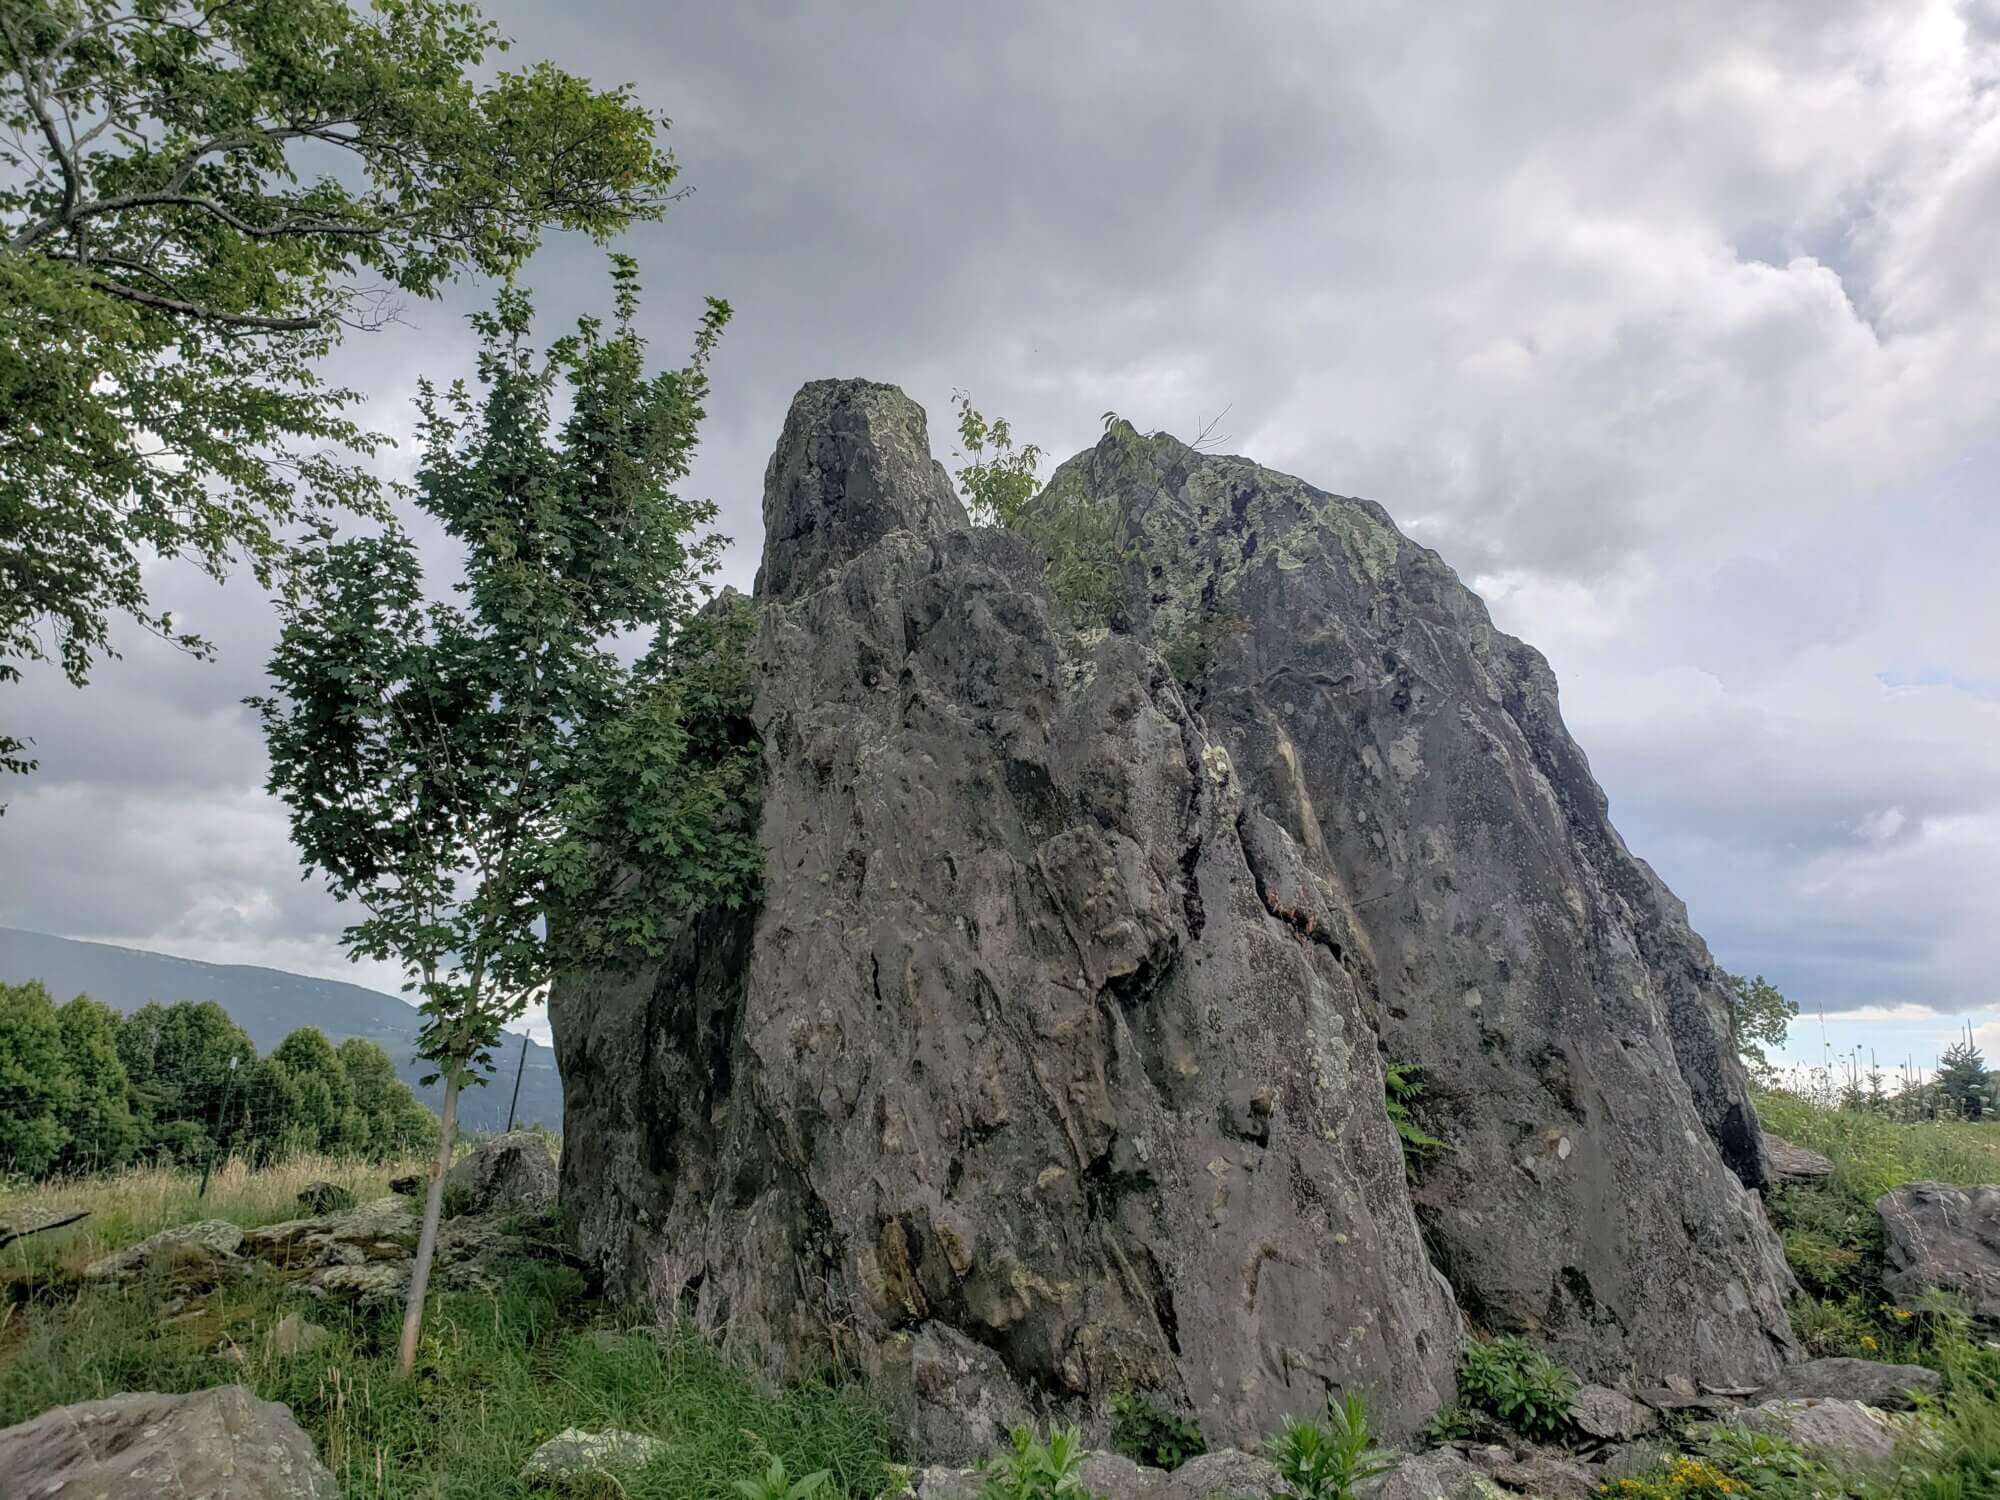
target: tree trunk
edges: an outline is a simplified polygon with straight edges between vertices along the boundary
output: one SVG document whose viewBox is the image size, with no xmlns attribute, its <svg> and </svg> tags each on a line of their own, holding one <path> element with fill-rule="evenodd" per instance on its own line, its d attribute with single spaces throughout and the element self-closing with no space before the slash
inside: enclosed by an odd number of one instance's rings
<svg viewBox="0 0 2000 1500">
<path fill-rule="evenodd" d="M 432 1165 L 399 1349 L 399 1369 L 404 1376 L 412 1374 L 421 1331 L 425 1300 L 441 1214 L 444 1179 L 452 1158 L 460 1066 L 455 1060 L 448 1068 L 441 1112 L 438 1154 Z"/>
</svg>

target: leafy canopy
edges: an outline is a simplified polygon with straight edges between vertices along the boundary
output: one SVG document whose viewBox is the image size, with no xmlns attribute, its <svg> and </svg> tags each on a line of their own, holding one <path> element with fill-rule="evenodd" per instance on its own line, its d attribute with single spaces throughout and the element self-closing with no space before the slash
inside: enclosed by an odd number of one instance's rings
<svg viewBox="0 0 2000 1500">
<path fill-rule="evenodd" d="M 553 974 L 563 953 L 661 941 L 674 913 L 653 906 L 663 880 L 686 906 L 741 900 L 755 833 L 734 803 L 749 783 L 738 758 L 712 783 L 685 764 L 706 729 L 674 668 L 681 632 L 723 539 L 695 534 L 714 518 L 711 503 L 680 498 L 707 387 L 706 365 L 730 309 L 711 300 L 687 367 L 648 376 L 631 261 L 614 257 L 615 321 L 587 318 L 540 357 L 528 347 L 533 311 L 525 293 L 510 288 L 474 323 L 482 338 L 478 396 L 464 384 L 420 386 L 422 458 L 413 501 L 461 550 L 453 601 L 429 597 L 415 542 L 398 527 L 351 538 L 324 537 L 306 553 L 271 667 L 274 694 L 257 700 L 271 752 L 270 789 L 286 803 L 305 863 L 369 914 L 345 934 L 352 953 L 403 963 L 423 1001 L 422 1051 L 455 1083 L 474 1081 L 502 1027 Z M 617 637 L 652 630 L 656 644 L 635 664 L 613 649 Z M 685 856 L 655 875 L 654 852 Z M 555 418 L 557 392 L 568 395 L 568 416 Z"/>
<path fill-rule="evenodd" d="M 505 274 L 521 263 L 550 225 L 600 236 L 663 212 L 677 169 L 656 138 L 665 122 L 623 89 L 600 90 L 543 62 L 475 84 L 470 76 L 505 43 L 471 5 L 451 0 L 380 0 L 367 12 L 335 0 L 0 0 L 0 412 L 0 682 L 16 679 L 22 661 L 54 659 L 77 685 L 109 647 L 110 618 L 125 614 L 198 654 L 209 646 L 149 604 L 142 566 L 152 555 L 187 558 L 218 579 L 239 556 L 266 582 L 282 571 L 287 527 L 337 508 L 379 509 L 375 481 L 347 455 L 371 453 L 377 441 L 345 416 L 355 393 L 322 383 L 314 366 L 347 332 L 393 321 L 401 300 L 430 298 L 460 273 Z M 33 766 L 19 738 L 0 738 L 0 770 Z"/>
<path fill-rule="evenodd" d="M 1758 1074 L 1768 1073 L 1770 1066 L 1765 1049 L 1783 1047 L 1790 1023 L 1797 1015 L 1800 1008 L 1760 974 L 1750 979 L 1739 976 L 1728 976 L 1732 1026 L 1740 1055 Z"/>
</svg>

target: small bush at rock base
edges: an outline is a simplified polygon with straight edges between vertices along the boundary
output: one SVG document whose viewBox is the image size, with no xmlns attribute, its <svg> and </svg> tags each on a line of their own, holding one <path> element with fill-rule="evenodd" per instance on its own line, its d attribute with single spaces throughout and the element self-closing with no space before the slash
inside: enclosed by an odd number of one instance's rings
<svg viewBox="0 0 2000 1500">
<path fill-rule="evenodd" d="M 1577 1387 L 1574 1376 L 1518 1336 L 1509 1335 L 1489 1340 L 1474 1340 L 1462 1351 L 1458 1373 L 1460 1400 L 1496 1418 L 1525 1436 L 1551 1440 L 1566 1430 L 1571 1404 Z"/>
<path fill-rule="evenodd" d="M 1109 1403 L 1113 1416 L 1110 1440 L 1113 1450 L 1141 1464 L 1169 1471 L 1208 1451 L 1198 1423 L 1173 1413 L 1151 1397 L 1141 1393 L 1114 1394 Z"/>
<path fill-rule="evenodd" d="M 1350 1500 L 1356 1486 L 1393 1468 L 1394 1460 L 1376 1452 L 1366 1416 L 1365 1400 L 1357 1394 L 1349 1394 L 1337 1402 L 1329 1396 L 1326 1423 L 1288 1418 L 1282 1431 L 1270 1440 L 1269 1454 L 1286 1488 L 1273 1494 L 1272 1500 Z"/>
<path fill-rule="evenodd" d="M 980 1500 L 1096 1500 L 1082 1483 L 1080 1468 L 1085 1449 L 1078 1427 L 1052 1428 L 1046 1440 L 1040 1439 L 1031 1427 L 1022 1426 L 1011 1429 L 1009 1450 L 981 1462 L 978 1469 L 981 1481 Z"/>
</svg>

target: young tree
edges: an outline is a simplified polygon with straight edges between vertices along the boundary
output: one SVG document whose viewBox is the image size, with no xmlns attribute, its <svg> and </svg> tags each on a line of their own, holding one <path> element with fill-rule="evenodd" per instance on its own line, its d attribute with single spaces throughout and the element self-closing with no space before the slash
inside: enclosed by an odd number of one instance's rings
<svg viewBox="0 0 2000 1500">
<path fill-rule="evenodd" d="M 65 1121 L 75 1103 L 76 1087 L 56 1009 L 42 983 L 32 981 L 22 984 L 0 984 L 0 1169 L 33 1177 L 43 1175 L 57 1159 L 68 1139 Z"/>
<path fill-rule="evenodd" d="M 128 1079 L 117 1048 L 121 1021 L 115 1010 L 80 994 L 58 1009 L 57 1014 L 76 1094 L 64 1121 L 67 1139 L 58 1167 L 67 1171 L 107 1171 L 125 1164 L 136 1142 L 136 1127 L 128 1105 Z"/>
<path fill-rule="evenodd" d="M 1001 417 L 990 421 L 972 406 L 968 393 L 954 392 L 954 403 L 959 415 L 958 430 L 966 463 L 956 472 L 972 520 L 978 525 L 1016 526 L 1036 488 L 1036 470 L 1042 455 L 1038 447 L 1031 444 L 1015 450 L 1008 421 Z"/>
<path fill-rule="evenodd" d="M 1940 1093 L 1958 1115 L 1974 1121 L 1983 1117 L 1991 1097 L 1991 1076 L 1983 1060 L 1983 1055 L 1968 1036 L 1948 1048 L 1940 1060 L 1937 1082 Z"/>
<path fill-rule="evenodd" d="M 1752 979 L 1731 975 L 1726 993 L 1729 998 L 1732 1029 L 1739 1054 L 1755 1073 L 1766 1074 L 1770 1068 L 1765 1048 L 1781 1048 L 1786 1038 L 1790 1021 L 1797 1016 L 1799 1007 L 1759 974 Z"/>
<path fill-rule="evenodd" d="M 344 415 L 354 395 L 318 380 L 314 366 L 347 332 L 393 321 L 399 298 L 431 298 L 460 273 L 504 274 L 522 263 L 548 225 L 602 236 L 664 211 L 677 169 L 656 138 L 665 121 L 621 89 L 602 91 L 547 64 L 487 74 L 485 59 L 505 44 L 462 0 L 396 0 L 359 11 L 338 0 L 3 0 L 0 20 L 0 412 L 0 683 L 18 677 L 18 663 L 53 656 L 77 685 L 109 647 L 109 618 L 126 614 L 193 651 L 208 647 L 149 604 L 142 565 L 149 556 L 186 557 L 217 578 L 240 556 L 265 580 L 281 567 L 287 523 L 334 508 L 375 506 L 373 479 L 339 451 L 369 452 L 375 442 Z M 32 767 L 21 739 L 0 737 L 0 770 Z"/>
<path fill-rule="evenodd" d="M 679 499 L 707 386 L 706 366 L 729 309 L 712 300 L 685 369 L 647 376 L 633 263 L 614 256 L 615 319 L 610 330 L 589 317 L 539 359 L 526 348 L 532 313 L 526 294 L 510 287 L 475 324 L 483 339 L 478 400 L 464 385 L 420 388 L 422 449 L 414 502 L 462 550 L 455 602 L 427 599 L 416 547 L 402 530 L 321 543 L 309 553 L 270 668 L 275 693 L 258 701 L 271 754 L 270 788 L 289 806 L 293 834 L 308 865 L 369 914 L 345 934 L 350 952 L 404 964 L 425 1016 L 419 1047 L 444 1080 L 438 1152 L 433 1162 L 399 1356 L 405 1372 L 413 1367 L 461 1087 L 483 1082 L 500 1030 L 551 977 L 572 931 L 628 930 L 603 914 L 632 889 L 614 875 L 627 846 L 586 847 L 568 815 L 577 806 L 615 806 L 626 793 L 579 788 L 579 782 L 617 759 L 598 739 L 652 695 L 646 659 L 634 666 L 612 649 L 615 638 L 646 629 L 670 639 L 692 609 L 721 539 L 694 535 L 713 519 L 712 504 Z M 659 776 L 671 767 L 672 747 L 627 752 Z M 557 424 L 551 397 L 566 385 L 571 411 Z"/>
</svg>

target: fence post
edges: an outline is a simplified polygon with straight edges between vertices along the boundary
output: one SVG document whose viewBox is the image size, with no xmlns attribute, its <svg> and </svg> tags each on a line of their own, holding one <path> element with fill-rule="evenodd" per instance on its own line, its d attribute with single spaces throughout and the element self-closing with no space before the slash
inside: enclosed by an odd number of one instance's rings
<svg viewBox="0 0 2000 1500">
<path fill-rule="evenodd" d="M 512 1132 L 530 1041 L 527 1033 L 523 1031 L 523 1042 L 506 1125 L 506 1130 Z"/>
</svg>

